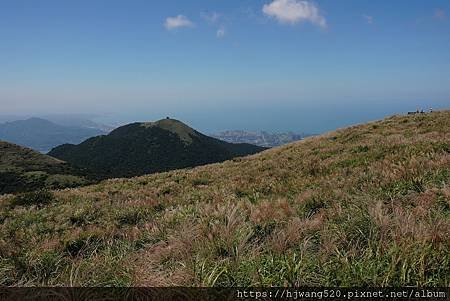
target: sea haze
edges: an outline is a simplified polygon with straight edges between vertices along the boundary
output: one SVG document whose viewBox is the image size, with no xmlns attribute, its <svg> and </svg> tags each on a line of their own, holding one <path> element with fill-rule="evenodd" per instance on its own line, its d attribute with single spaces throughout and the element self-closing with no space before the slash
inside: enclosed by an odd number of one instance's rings
<svg viewBox="0 0 450 301">
<path fill-rule="evenodd" d="M 350 125 L 376 120 L 390 115 L 401 114 L 419 109 L 427 110 L 431 108 L 435 110 L 447 108 L 450 104 L 446 101 L 431 101 L 425 98 L 424 100 L 378 101 L 357 103 L 353 104 L 348 101 L 343 101 L 339 104 L 332 102 L 325 105 L 312 102 L 307 104 L 281 105 L 262 104 L 254 107 L 243 104 L 234 106 L 219 105 L 196 110 L 181 108 L 170 110 L 158 110 L 144 109 L 131 112 L 120 112 L 105 114 L 94 119 L 99 123 L 123 125 L 130 122 L 156 120 L 168 116 L 182 120 L 205 133 L 215 133 L 230 130 L 264 131 L 271 132 L 300 132 L 318 134 Z"/>
</svg>

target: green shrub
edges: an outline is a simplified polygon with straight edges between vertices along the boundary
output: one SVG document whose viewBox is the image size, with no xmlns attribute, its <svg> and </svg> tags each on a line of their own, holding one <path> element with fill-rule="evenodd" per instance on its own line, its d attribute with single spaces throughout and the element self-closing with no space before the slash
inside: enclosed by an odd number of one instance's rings
<svg viewBox="0 0 450 301">
<path fill-rule="evenodd" d="M 197 178 L 192 181 L 192 185 L 195 186 L 207 185 L 209 184 L 209 180 L 206 178 Z"/>
<path fill-rule="evenodd" d="M 351 151 L 354 153 L 365 153 L 369 151 L 369 147 L 367 146 L 363 146 L 361 145 L 356 147 Z"/>
<path fill-rule="evenodd" d="M 70 175 L 61 175 L 57 174 L 55 175 L 50 175 L 45 181 L 45 185 L 48 187 L 55 188 L 59 189 L 69 187 L 73 187 L 85 185 L 87 184 L 87 180 L 81 177 Z"/>
<path fill-rule="evenodd" d="M 320 209 L 325 208 L 327 204 L 327 201 L 318 197 L 312 197 L 312 198 L 305 200 L 302 204 L 299 209 L 302 214 L 303 217 L 308 218 L 320 211 Z"/>
<path fill-rule="evenodd" d="M 143 221 L 147 219 L 151 216 L 151 211 L 145 208 L 128 208 L 130 209 L 125 209 L 118 212 L 116 218 L 120 225 L 136 225 Z"/>
<path fill-rule="evenodd" d="M 102 243 L 102 239 L 98 235 L 90 233 L 82 233 L 78 238 L 70 240 L 66 242 L 64 250 L 71 256 L 83 256 L 96 251 L 101 248 Z"/>
<path fill-rule="evenodd" d="M 152 208 L 157 212 L 160 212 L 165 210 L 166 208 L 167 207 L 163 204 L 161 203 L 156 205 Z"/>
<path fill-rule="evenodd" d="M 15 196 L 11 202 L 12 207 L 19 206 L 29 206 L 33 205 L 42 206 L 52 203 L 56 201 L 56 199 L 51 191 L 45 190 L 40 190 L 36 191 L 20 194 L 16 196 Z"/>
<path fill-rule="evenodd" d="M 412 192 L 421 193 L 425 191 L 426 187 L 426 179 L 421 176 L 417 177 L 413 177 L 409 179 L 404 179 L 391 183 L 384 188 L 385 192 L 390 198 L 398 196 L 404 196 Z"/>
<path fill-rule="evenodd" d="M 259 243 L 263 241 L 272 234 L 273 230 L 277 227 L 275 222 L 270 222 L 263 225 L 258 224 L 253 227 L 253 233 L 251 237 L 250 236 L 250 241 L 254 241 Z"/>
<path fill-rule="evenodd" d="M 34 258 L 28 258 L 27 265 L 29 269 L 28 273 L 35 279 L 39 279 L 38 281 L 44 284 L 48 284 L 49 281 L 56 278 L 60 271 L 64 266 L 65 260 L 61 254 L 55 251 L 46 251 L 39 255 Z"/>
<path fill-rule="evenodd" d="M 98 211 L 94 208 L 90 207 L 86 208 L 77 209 L 69 219 L 70 221 L 73 225 L 82 226 L 95 223 L 95 222 L 99 216 L 99 215 Z"/>
</svg>

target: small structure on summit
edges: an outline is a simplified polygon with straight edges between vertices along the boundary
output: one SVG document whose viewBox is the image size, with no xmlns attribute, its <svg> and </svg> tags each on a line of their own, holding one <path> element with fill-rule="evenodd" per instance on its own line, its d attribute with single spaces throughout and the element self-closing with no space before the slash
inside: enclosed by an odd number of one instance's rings
<svg viewBox="0 0 450 301">
<path fill-rule="evenodd" d="M 414 111 L 412 112 L 408 112 L 407 115 L 412 115 L 421 114 L 425 114 L 425 112 L 422 108 L 421 110 L 417 109 L 414 113 Z M 431 107 L 429 112 L 431 113 L 432 111 Z"/>
</svg>

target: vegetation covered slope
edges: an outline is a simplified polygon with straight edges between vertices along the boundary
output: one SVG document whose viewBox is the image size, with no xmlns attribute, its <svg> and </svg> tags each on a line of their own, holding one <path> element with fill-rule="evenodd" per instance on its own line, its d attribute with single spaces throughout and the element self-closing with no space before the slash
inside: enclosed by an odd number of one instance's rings
<svg viewBox="0 0 450 301">
<path fill-rule="evenodd" d="M 100 174 L 105 178 L 126 177 L 195 166 L 224 161 L 236 157 L 255 153 L 264 150 L 264 148 L 248 144 L 230 144 L 204 135 L 196 131 L 179 121 L 172 119 L 165 119 L 155 122 L 135 123 L 124 126 L 112 131 L 109 135 L 96 137 L 87 140 L 79 145 L 63 145 L 51 150 L 50 155 L 78 166 L 88 168 Z"/>
<path fill-rule="evenodd" d="M 446 286 L 450 286 L 450 111 L 422 115 L 390 117 L 382 121 L 347 128 L 247 157 L 187 170 L 181 170 L 129 179 L 114 179 L 93 186 L 54 192 L 56 200 L 48 206 L 19 206 L 15 197 L 5 196 L 0 199 L 0 280 L 2 285 L 240 285 L 257 285 Z"/>
<path fill-rule="evenodd" d="M 31 119 L 8 122 L 0 124 L 0 139 L 6 141 L 30 148 L 42 152 L 47 152 L 56 146 L 66 143 L 79 143 L 90 137 L 102 134 L 101 130 L 92 128 L 74 127 L 63 126 L 40 118 L 29 118 Z"/>
<path fill-rule="evenodd" d="M 4 193 L 23 192 L 46 188 L 55 188 L 72 187 L 89 183 L 81 170 L 72 167 L 62 161 L 21 146 L 2 141 L 0 141 L 0 194 Z"/>
</svg>

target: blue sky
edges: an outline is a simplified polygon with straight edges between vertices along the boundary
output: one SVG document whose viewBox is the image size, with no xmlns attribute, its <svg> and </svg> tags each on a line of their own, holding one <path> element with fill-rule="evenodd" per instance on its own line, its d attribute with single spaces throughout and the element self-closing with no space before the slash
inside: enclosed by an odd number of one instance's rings
<svg viewBox="0 0 450 301">
<path fill-rule="evenodd" d="M 322 0 L 206 1 L 89 0 L 67 1 L 0 0 L 0 114 L 95 113 L 110 121 L 154 120 L 169 115 L 183 120 L 204 131 L 239 128 L 250 129 L 311 131 L 319 132 L 352 123 L 379 118 L 387 114 L 431 107 L 450 107 L 450 1 L 437 0 L 423 1 Z"/>
</svg>

